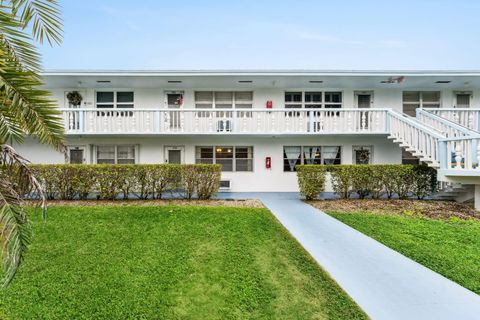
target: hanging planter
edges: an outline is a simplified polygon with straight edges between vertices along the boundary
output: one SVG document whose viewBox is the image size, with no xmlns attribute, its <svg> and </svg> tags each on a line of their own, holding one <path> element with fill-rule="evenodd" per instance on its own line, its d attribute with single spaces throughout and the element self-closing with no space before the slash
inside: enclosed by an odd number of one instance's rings
<svg viewBox="0 0 480 320">
<path fill-rule="evenodd" d="M 67 93 L 67 97 L 69 104 L 75 107 L 79 107 L 80 106 L 83 99 L 83 98 L 79 92 L 77 91 L 72 91 Z"/>
</svg>

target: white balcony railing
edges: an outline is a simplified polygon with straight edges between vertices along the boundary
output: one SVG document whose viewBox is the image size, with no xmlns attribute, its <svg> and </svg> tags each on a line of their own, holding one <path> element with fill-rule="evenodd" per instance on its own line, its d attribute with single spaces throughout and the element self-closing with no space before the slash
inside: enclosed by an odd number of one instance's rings
<svg viewBox="0 0 480 320">
<path fill-rule="evenodd" d="M 171 110 L 127 109 L 61 109 L 67 134 L 105 134 L 109 135 L 134 134 L 343 134 L 372 133 L 383 134 L 387 133 L 387 116 L 390 109 L 341 109 L 261 109 L 231 110 L 193 109 Z"/>
<path fill-rule="evenodd" d="M 425 110 L 433 114 L 443 118 L 454 122 L 468 128 L 480 132 L 480 108 L 429 108 Z"/>
</svg>

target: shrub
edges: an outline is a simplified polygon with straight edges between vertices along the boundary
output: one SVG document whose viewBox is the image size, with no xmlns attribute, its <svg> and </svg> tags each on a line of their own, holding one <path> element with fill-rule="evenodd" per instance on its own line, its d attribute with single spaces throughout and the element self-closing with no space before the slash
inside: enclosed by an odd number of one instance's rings
<svg viewBox="0 0 480 320">
<path fill-rule="evenodd" d="M 347 165 L 329 165 L 328 168 L 328 172 L 330 172 L 331 177 L 331 181 L 334 192 L 338 194 L 342 198 L 349 198 L 353 192 L 353 173 L 354 171 L 353 166 Z"/>
<path fill-rule="evenodd" d="M 386 165 L 305 165 L 297 166 L 297 174 L 300 191 L 309 199 L 317 198 L 319 193 L 324 190 L 325 176 L 325 170 L 330 173 L 332 186 L 335 193 L 342 198 L 350 198 L 354 192 L 362 199 L 367 197 L 378 198 L 385 194 L 391 199 L 396 194 L 401 200 L 411 195 L 415 195 L 417 198 L 421 199 L 436 190 L 436 170 L 424 165 L 410 165 L 388 164 Z"/>
<path fill-rule="evenodd" d="M 308 200 L 316 199 L 320 193 L 324 191 L 325 185 L 325 178 L 326 170 L 324 166 L 316 165 L 301 165 L 296 167 L 297 171 L 298 180 L 300 191 L 306 198 Z"/>
<path fill-rule="evenodd" d="M 418 199 L 422 199 L 426 196 L 437 191 L 437 171 L 434 169 L 425 165 L 421 165 L 413 167 L 413 192 L 417 197 Z"/>
<path fill-rule="evenodd" d="M 86 199 L 89 194 L 96 193 L 98 198 L 112 200 L 117 198 L 122 194 L 125 199 L 132 195 L 140 199 L 159 198 L 168 190 L 174 190 L 180 192 L 184 198 L 191 199 L 196 192 L 199 199 L 209 199 L 219 190 L 221 171 L 220 165 L 173 165 L 169 164 L 135 165 L 112 165 L 108 164 L 92 165 L 77 165 L 63 164 L 61 165 L 31 165 L 32 169 L 45 188 L 49 199 L 57 199 L 68 200 L 77 198 Z"/>
<path fill-rule="evenodd" d="M 196 175 L 197 187 L 196 185 L 197 195 L 198 199 L 203 200 L 210 199 L 218 190 L 220 186 L 221 172 L 221 165 L 196 165 Z"/>
</svg>

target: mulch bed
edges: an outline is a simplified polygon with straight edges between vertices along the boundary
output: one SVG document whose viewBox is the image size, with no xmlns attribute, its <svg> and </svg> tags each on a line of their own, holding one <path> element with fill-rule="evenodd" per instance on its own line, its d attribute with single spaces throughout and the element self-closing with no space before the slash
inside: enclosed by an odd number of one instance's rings
<svg viewBox="0 0 480 320">
<path fill-rule="evenodd" d="M 480 212 L 476 211 L 471 205 L 445 201 L 421 200 L 365 199 L 342 199 L 338 200 L 307 201 L 309 204 L 323 211 L 353 213 L 395 214 L 397 215 L 420 216 L 437 219 L 448 219 L 454 217 L 462 219 L 471 219 L 480 220 Z"/>
<path fill-rule="evenodd" d="M 162 200 L 157 200 L 48 200 L 48 206 L 205 206 L 212 207 L 216 206 L 233 207 L 258 208 L 264 208 L 263 204 L 258 200 L 250 199 L 252 200 L 195 200 L 173 199 L 168 199 Z"/>
</svg>

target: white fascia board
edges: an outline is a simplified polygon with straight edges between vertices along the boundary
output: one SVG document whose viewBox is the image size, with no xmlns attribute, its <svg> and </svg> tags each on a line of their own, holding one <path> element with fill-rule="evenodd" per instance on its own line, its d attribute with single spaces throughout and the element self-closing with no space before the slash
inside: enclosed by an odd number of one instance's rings
<svg viewBox="0 0 480 320">
<path fill-rule="evenodd" d="M 208 76 L 353 76 L 428 76 L 480 76 L 480 71 L 476 70 L 46 70 L 41 74 L 45 76 L 147 76 Z"/>
</svg>

